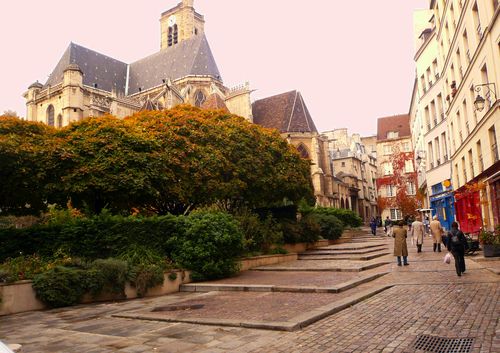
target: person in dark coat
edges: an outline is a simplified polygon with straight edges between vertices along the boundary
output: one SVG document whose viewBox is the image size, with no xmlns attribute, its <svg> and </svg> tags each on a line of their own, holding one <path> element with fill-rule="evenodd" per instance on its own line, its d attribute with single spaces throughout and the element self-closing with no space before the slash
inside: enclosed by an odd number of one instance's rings
<svg viewBox="0 0 500 353">
<path fill-rule="evenodd" d="M 371 229 L 372 235 L 376 235 L 376 231 L 377 223 L 375 218 L 373 216 L 370 223 L 370 227 Z"/>
<path fill-rule="evenodd" d="M 453 222 L 451 227 L 451 231 L 448 233 L 446 242 L 447 248 L 453 256 L 455 261 L 455 266 L 457 275 L 459 276 L 466 271 L 465 264 L 464 253 L 467 246 L 468 246 L 464 233 L 460 230 L 457 222 Z"/>
</svg>

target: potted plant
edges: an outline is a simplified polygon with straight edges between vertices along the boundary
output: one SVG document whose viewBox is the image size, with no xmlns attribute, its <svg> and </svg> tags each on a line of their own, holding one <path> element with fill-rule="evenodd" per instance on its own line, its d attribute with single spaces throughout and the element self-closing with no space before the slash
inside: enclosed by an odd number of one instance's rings
<svg viewBox="0 0 500 353">
<path fill-rule="evenodd" d="M 485 229 L 480 230 L 479 239 L 483 246 L 483 253 L 485 257 L 500 256 L 500 225 L 493 231 L 489 231 Z"/>
</svg>

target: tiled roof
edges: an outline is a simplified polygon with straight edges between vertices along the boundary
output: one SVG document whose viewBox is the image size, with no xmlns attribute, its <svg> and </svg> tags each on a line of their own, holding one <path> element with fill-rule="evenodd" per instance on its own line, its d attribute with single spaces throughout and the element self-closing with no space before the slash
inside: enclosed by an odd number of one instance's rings
<svg viewBox="0 0 500 353">
<path fill-rule="evenodd" d="M 163 80 L 169 79 L 174 80 L 191 75 L 211 76 L 218 79 L 221 79 L 219 71 L 205 35 L 198 35 L 140 60 L 130 64 L 130 73 L 128 94 L 133 94 L 139 92 L 139 87 L 143 91 L 162 84 Z"/>
<path fill-rule="evenodd" d="M 377 138 L 379 140 L 386 140 L 388 132 L 398 132 L 398 136 L 399 138 L 411 136 L 410 123 L 410 116 L 407 114 L 401 114 L 403 115 L 398 115 L 380 118 L 378 119 Z"/>
<path fill-rule="evenodd" d="M 96 83 L 98 88 L 110 92 L 115 86 L 117 92 L 124 93 L 125 89 L 127 72 L 127 64 L 120 61 L 81 46 L 71 42 L 46 82 L 45 86 L 51 85 L 52 86 L 62 82 L 64 70 L 71 64 L 75 64 L 79 66 L 83 73 L 83 84 L 95 87 Z"/>
<path fill-rule="evenodd" d="M 209 76 L 221 80 L 219 71 L 205 35 L 199 35 L 168 48 L 128 65 L 120 61 L 73 43 L 72 42 L 66 50 L 44 86 L 53 86 L 63 81 L 64 70 L 71 64 L 77 64 L 83 72 L 83 84 L 110 92 L 115 86 L 117 93 L 132 94 L 139 92 L 139 87 L 143 91 L 161 85 L 163 81 L 169 79 L 174 80 L 192 75 Z M 127 69 L 129 65 L 128 91 L 126 87 L 127 81 Z"/>
<path fill-rule="evenodd" d="M 281 94 L 255 101 L 252 105 L 253 122 L 267 128 L 274 128 L 282 132 L 317 132 L 315 125 L 299 91 L 292 91 Z"/>
<path fill-rule="evenodd" d="M 218 94 L 214 93 L 212 93 L 201 106 L 202 109 L 212 109 L 216 110 L 217 109 L 221 109 L 229 114 L 229 110 L 226 105 L 224 101 Z"/>
</svg>

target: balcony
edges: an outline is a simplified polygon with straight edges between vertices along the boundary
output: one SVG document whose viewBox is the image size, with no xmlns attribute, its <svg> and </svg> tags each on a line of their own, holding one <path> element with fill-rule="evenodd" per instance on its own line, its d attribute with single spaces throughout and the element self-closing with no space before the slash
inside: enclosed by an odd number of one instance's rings
<svg viewBox="0 0 500 353">
<path fill-rule="evenodd" d="M 466 55 L 468 62 L 469 64 L 471 61 L 471 57 L 469 48 L 468 50 L 467 48 Z"/>
<path fill-rule="evenodd" d="M 479 171 L 481 174 L 484 170 L 484 164 L 482 155 L 480 155 L 478 156 L 479 166 Z"/>
<path fill-rule="evenodd" d="M 427 131 L 430 131 L 431 129 L 431 125 L 429 122 L 427 125 Z"/>
<path fill-rule="evenodd" d="M 463 138 L 462 131 L 459 131 L 459 135 L 460 143 L 463 144 Z"/>
<path fill-rule="evenodd" d="M 434 122 L 434 126 L 436 126 L 438 123 L 437 117 L 434 117 L 433 124 Z"/>
<path fill-rule="evenodd" d="M 492 146 L 492 153 L 493 161 L 494 163 L 499 161 L 499 155 L 497 143 L 494 143 Z"/>
<path fill-rule="evenodd" d="M 436 82 L 438 80 L 440 76 L 439 72 L 438 71 L 435 75 Z"/>
<path fill-rule="evenodd" d="M 430 162 L 429 165 L 430 166 L 429 170 L 433 169 L 434 167 L 434 162 Z"/>
<path fill-rule="evenodd" d="M 438 165 L 439 167 L 441 163 L 439 158 L 437 159 L 436 160 L 436 168 Z"/>
<path fill-rule="evenodd" d="M 448 160 L 448 156 L 445 154 L 443 157 L 443 163 L 447 162 Z"/>
<path fill-rule="evenodd" d="M 441 121 L 445 120 L 445 114 L 443 111 L 441 114 L 440 112 Z"/>
<path fill-rule="evenodd" d="M 462 66 L 461 68 L 460 66 L 459 70 L 461 78 L 462 80 L 464 78 L 464 74 Z"/>
<path fill-rule="evenodd" d="M 468 120 L 466 123 L 466 131 L 467 135 L 470 135 L 470 128 Z"/>
</svg>

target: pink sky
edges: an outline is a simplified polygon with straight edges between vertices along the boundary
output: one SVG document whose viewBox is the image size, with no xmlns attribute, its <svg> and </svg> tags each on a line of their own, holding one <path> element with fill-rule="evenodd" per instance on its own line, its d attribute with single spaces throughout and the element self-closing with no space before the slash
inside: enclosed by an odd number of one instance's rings
<svg viewBox="0 0 500 353">
<path fill-rule="evenodd" d="M 378 117 L 408 112 L 414 76 L 412 19 L 414 10 L 428 7 L 429 0 L 365 0 L 359 1 L 323 0 L 319 1 L 263 0 L 195 0 L 195 9 L 205 16 L 207 37 L 225 83 L 230 86 L 249 81 L 254 92 L 253 100 L 295 89 L 300 90 L 320 132 L 343 127 L 365 135 L 376 133 L 376 121 Z M 3 53 L 0 68 L 0 113 L 7 109 L 16 110 L 21 117 L 25 115 L 24 99 L 20 96 L 31 83 L 37 80 L 44 83 L 66 48 L 71 41 L 128 63 L 159 50 L 159 19 L 161 12 L 174 6 L 181 0 L 152 0 L 144 1 L 100 0 L 71 1 L 63 0 L 16 0 L 1 3 L 0 42 Z"/>
</svg>

